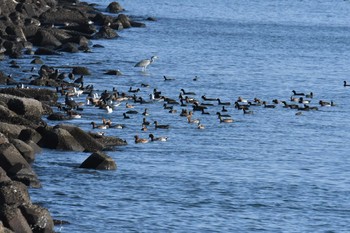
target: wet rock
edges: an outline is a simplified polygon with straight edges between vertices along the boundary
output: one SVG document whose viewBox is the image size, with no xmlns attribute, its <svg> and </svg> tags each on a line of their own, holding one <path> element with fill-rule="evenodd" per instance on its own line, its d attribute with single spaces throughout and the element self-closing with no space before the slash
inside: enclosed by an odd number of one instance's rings
<svg viewBox="0 0 350 233">
<path fill-rule="evenodd" d="M 61 41 L 56 38 L 55 35 L 52 34 L 52 31 L 40 29 L 35 35 L 31 41 L 34 45 L 39 46 L 46 47 L 54 49 L 62 45 Z"/>
<path fill-rule="evenodd" d="M 6 136 L 8 138 L 18 138 L 19 135 L 23 129 L 27 129 L 27 127 L 22 125 L 12 124 L 7 123 L 3 122 L 0 122 L 0 132 Z"/>
<path fill-rule="evenodd" d="M 27 187 L 22 183 L 17 181 L 15 181 L 9 180 L 11 181 L 7 181 L 1 182 L 0 189 L 0 206 L 8 205 L 9 206 L 13 206 L 17 207 L 21 205 L 28 204 L 31 202 L 30 199 Z"/>
<path fill-rule="evenodd" d="M 36 55 L 60 55 L 62 54 L 54 50 L 49 48 L 40 47 L 36 49 L 35 54 Z"/>
<path fill-rule="evenodd" d="M 87 67 L 75 67 L 72 69 L 72 73 L 75 75 L 89 75 L 91 74 Z"/>
<path fill-rule="evenodd" d="M 88 16 L 83 12 L 73 8 L 69 8 L 57 7 L 59 8 L 51 9 L 43 13 L 40 17 L 40 21 L 44 24 L 60 24 L 75 23 L 80 25 L 87 24 L 88 24 L 89 20 Z"/>
<path fill-rule="evenodd" d="M 33 148 L 35 154 L 38 154 L 42 152 L 42 148 L 39 147 L 38 144 L 31 140 L 27 141 L 26 142 L 29 146 Z"/>
<path fill-rule="evenodd" d="M 119 14 L 117 18 L 117 20 L 121 22 L 123 26 L 123 28 L 129 28 L 131 27 L 130 20 L 125 14 Z"/>
<path fill-rule="evenodd" d="M 9 141 L 7 137 L 3 134 L 0 132 L 0 145 L 5 143 L 9 143 Z"/>
<path fill-rule="evenodd" d="M 118 2 L 111 2 L 107 7 L 107 12 L 112 13 L 118 13 L 122 11 L 124 11 L 124 10 Z"/>
<path fill-rule="evenodd" d="M 44 64 L 43 60 L 42 60 L 39 58 L 34 58 L 31 62 L 31 64 Z"/>
<path fill-rule="evenodd" d="M 80 168 L 85 168 L 101 170 L 116 170 L 117 166 L 114 160 L 109 156 L 101 152 L 93 152 L 80 166 Z"/>
<path fill-rule="evenodd" d="M 34 149 L 26 143 L 23 141 L 18 139 L 14 139 L 10 141 L 16 148 L 27 162 L 30 163 L 34 162 L 35 158 L 35 156 Z"/>
<path fill-rule="evenodd" d="M 95 38 L 98 39 L 102 38 L 107 39 L 112 39 L 118 37 L 119 37 L 119 36 L 114 29 L 111 28 L 107 26 L 102 26 L 99 31 L 99 32 L 95 34 Z"/>
<path fill-rule="evenodd" d="M 36 130 L 30 128 L 26 128 L 26 129 L 21 130 L 20 134 L 18 135 L 18 139 L 23 141 L 25 142 L 32 141 L 36 143 L 39 142 L 42 137 L 41 136 Z"/>
<path fill-rule="evenodd" d="M 79 52 L 78 44 L 73 43 L 69 42 L 64 44 L 59 48 L 59 51 L 73 53 L 75 53 Z"/>
<path fill-rule="evenodd" d="M 146 25 L 145 24 L 140 22 L 130 21 L 130 25 L 133 27 L 146 27 Z"/>
<path fill-rule="evenodd" d="M 61 29 L 63 29 L 69 33 L 76 34 L 78 32 L 89 35 L 91 35 L 97 32 L 96 26 L 92 24 L 82 24 L 78 25 L 78 24 L 76 25 L 70 25 L 61 27 Z"/>
<path fill-rule="evenodd" d="M 4 182 L 11 181 L 11 180 L 7 175 L 5 170 L 1 167 L 0 168 L 0 184 Z"/>
<path fill-rule="evenodd" d="M 110 75 L 121 75 L 123 74 L 119 71 L 121 70 L 109 70 L 107 71 L 103 74 Z"/>
<path fill-rule="evenodd" d="M 94 151 L 103 150 L 105 147 L 105 145 L 100 143 L 97 141 L 89 134 L 78 127 L 72 125 L 62 124 L 57 126 L 68 131 L 85 149 L 84 151 L 88 151 L 92 152 Z"/>
<path fill-rule="evenodd" d="M 1 209 L 0 214 L 0 216 L 3 221 L 5 227 L 6 227 L 15 232 L 26 233 L 33 233 L 29 225 L 19 208 L 12 206 L 5 206 Z"/>
<path fill-rule="evenodd" d="M 30 166 L 29 168 L 26 164 L 20 164 L 18 163 L 11 167 L 7 172 L 8 175 L 12 180 L 19 181 L 26 185 L 30 187 L 36 188 L 40 188 L 41 186 L 41 184 L 37 176 Z"/>
<path fill-rule="evenodd" d="M 146 20 L 151 21 L 156 21 L 158 20 L 154 17 L 147 17 Z"/>
<path fill-rule="evenodd" d="M 48 120 L 57 121 L 69 120 L 71 118 L 66 114 L 64 114 L 60 112 L 55 112 L 49 115 L 48 116 L 47 118 Z"/>
<path fill-rule="evenodd" d="M 99 13 L 97 14 L 96 14 L 94 18 L 93 17 L 93 21 L 98 25 L 105 26 L 112 24 L 115 20 L 115 18 L 109 15 L 101 14 L 103 13 Z"/>
<path fill-rule="evenodd" d="M 0 165 L 6 172 L 9 177 L 14 180 L 20 181 L 25 184 L 29 186 L 36 187 L 40 187 L 40 183 L 35 173 L 30 166 L 13 144 L 10 143 L 0 144 Z"/>
<path fill-rule="evenodd" d="M 28 204 L 20 207 L 20 209 L 23 215 L 27 221 L 34 233 L 35 232 L 39 232 L 48 233 L 53 232 L 54 224 L 53 220 L 48 210 L 47 209 L 34 204 Z"/>
<path fill-rule="evenodd" d="M 4 94 L 0 94 L 0 99 L 7 103 L 8 108 L 12 111 L 18 114 L 23 116 L 37 119 L 41 118 L 42 115 L 44 111 L 41 102 L 37 100 L 30 98 L 26 98 L 18 97 L 11 95 Z"/>
<path fill-rule="evenodd" d="M 41 133 L 42 137 L 42 138 L 38 143 L 39 146 L 46 148 L 61 150 L 72 151 L 84 151 L 85 149 L 84 147 L 80 145 L 78 141 L 66 130 L 61 128 L 55 127 L 51 128 L 47 127 L 48 128 L 42 128 L 38 129 L 39 133 Z"/>
</svg>

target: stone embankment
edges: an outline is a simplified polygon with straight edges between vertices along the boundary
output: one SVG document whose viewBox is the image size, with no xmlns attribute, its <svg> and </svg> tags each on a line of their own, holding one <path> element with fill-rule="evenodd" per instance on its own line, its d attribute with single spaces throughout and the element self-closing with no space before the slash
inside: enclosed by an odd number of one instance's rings
<svg viewBox="0 0 350 233">
<path fill-rule="evenodd" d="M 43 116 L 49 116 L 56 120 L 64 119 L 68 117 L 53 112 L 52 107 L 58 105 L 58 92 L 52 89 L 42 88 L 24 88 L 13 78 L 0 70 L 0 85 L 11 84 L 11 87 L 0 88 L 0 232 L 43 232 L 47 233 L 54 232 L 54 221 L 47 209 L 31 202 L 27 188 L 41 188 L 41 183 L 31 165 L 35 160 L 35 156 L 44 148 L 68 151 L 91 152 L 92 154 L 81 164 L 81 168 L 113 170 L 117 167 L 115 161 L 103 152 L 110 150 L 114 147 L 127 144 L 124 140 L 86 132 L 76 126 L 63 124 L 52 126 L 47 125 Z M 93 4 L 82 3 L 77 0 L 0 0 L 0 60 L 21 58 L 24 54 L 41 55 L 62 55 L 66 52 L 89 52 L 90 40 L 97 38 L 109 39 L 118 37 L 117 31 L 131 27 L 145 27 L 143 23 L 135 22 L 123 13 L 124 9 L 116 2 L 112 2 L 105 10 L 111 14 L 104 14 L 95 9 Z M 31 81 L 30 85 L 41 86 L 78 88 L 83 86 L 83 82 L 67 82 L 57 74 L 57 70 L 43 64 L 39 57 L 34 57 L 33 64 L 42 64 L 36 78 Z M 83 67 L 77 67 L 73 70 L 72 75 L 86 74 L 88 70 Z M 76 108 L 66 103 L 66 108 Z M 16 67 L 16 61 L 11 64 Z M 13 84 L 19 84 L 15 88 Z"/>
</svg>

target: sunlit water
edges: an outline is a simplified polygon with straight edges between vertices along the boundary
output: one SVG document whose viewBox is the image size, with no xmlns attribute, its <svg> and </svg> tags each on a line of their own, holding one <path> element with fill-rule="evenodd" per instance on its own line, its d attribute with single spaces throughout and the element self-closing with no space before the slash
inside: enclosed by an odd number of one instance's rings
<svg viewBox="0 0 350 233">
<path fill-rule="evenodd" d="M 108 129 L 105 134 L 127 139 L 128 145 L 108 153 L 118 164 L 118 171 L 95 171 L 76 168 L 88 157 L 89 153 L 71 153 L 46 150 L 36 158 L 34 167 L 43 185 L 43 189 L 31 190 L 33 200 L 48 208 L 55 219 L 65 220 L 72 223 L 55 228 L 59 232 L 348 232 L 350 223 L 349 145 L 350 135 L 350 89 L 343 87 L 343 80 L 349 79 L 350 67 L 350 3 L 346 1 L 210 1 L 148 1 L 119 1 L 128 14 L 140 21 L 149 16 L 157 17 L 157 22 L 145 21 L 147 28 L 134 28 L 121 31 L 118 39 L 92 41 L 106 47 L 102 49 L 93 49 L 93 53 L 68 54 L 63 57 L 52 56 L 43 59 L 50 65 L 75 65 L 88 66 L 93 75 L 84 77 L 86 84 L 93 84 L 99 92 L 115 88 L 126 93 L 130 86 L 142 89 L 137 95 L 146 98 L 156 88 L 169 97 L 177 99 L 181 88 L 196 92 L 195 98 L 201 101 L 200 96 L 215 97 L 232 103 L 240 96 L 251 101 L 256 97 L 271 103 L 273 99 L 288 100 L 293 91 L 315 94 L 310 106 L 319 106 L 319 111 L 303 112 L 302 116 L 295 116 L 296 110 L 286 109 L 280 103 L 276 108 L 252 107 L 254 115 L 245 115 L 231 105 L 226 109 L 236 122 L 230 124 L 220 123 L 215 113 L 222 108 L 216 104 L 207 110 L 211 115 L 193 114 L 206 128 L 202 131 L 179 116 L 182 106 L 173 107 L 179 112 L 172 114 L 164 109 L 162 102 L 145 105 L 135 104 L 135 110 L 141 112 L 147 107 L 150 113 L 147 120 L 171 125 L 169 130 L 156 130 L 151 125 L 148 132 L 141 132 L 142 114 L 130 115 L 132 119 L 124 120 L 121 114 L 127 110 L 123 103 L 109 115 L 100 109 L 85 106 L 82 119 L 68 121 L 90 131 L 92 119 L 100 124 L 102 117 L 127 125 L 125 129 Z M 147 139 L 149 133 L 170 137 L 168 141 L 140 145 L 133 142 L 134 134 Z M 138 61 L 153 55 L 160 57 L 143 73 L 133 65 Z M 109 76 L 102 73 L 110 69 L 120 69 L 124 76 Z M 318 100 L 335 101 L 336 107 L 320 107 Z M 109 2 L 100 0 L 100 9 L 104 9 Z M 31 58 L 18 61 L 28 66 Z M 174 81 L 164 81 L 163 75 L 171 77 Z M 85 101 L 84 95 L 76 101 Z M 146 83 L 151 87 L 140 87 Z M 52 126 L 58 122 L 49 122 Z M 193 82 L 195 76 L 200 78 Z"/>
</svg>

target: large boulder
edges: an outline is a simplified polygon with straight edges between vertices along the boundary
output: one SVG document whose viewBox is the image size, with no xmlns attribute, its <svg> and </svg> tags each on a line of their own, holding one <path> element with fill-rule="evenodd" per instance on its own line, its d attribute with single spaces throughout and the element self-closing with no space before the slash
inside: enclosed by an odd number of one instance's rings
<svg viewBox="0 0 350 233">
<path fill-rule="evenodd" d="M 62 24 L 71 23 L 82 24 L 86 24 L 90 21 L 87 15 L 81 11 L 71 8 L 67 8 L 57 7 L 59 8 L 52 9 L 43 13 L 40 17 L 40 21 L 44 23 L 45 24 Z"/>
<path fill-rule="evenodd" d="M 42 139 L 38 142 L 38 145 L 44 148 L 56 149 L 60 150 L 73 151 L 84 151 L 85 149 L 68 131 L 62 128 L 56 127 L 50 128 L 52 127 L 40 127 L 39 129 L 38 127 L 38 132 L 42 135 Z"/>
<path fill-rule="evenodd" d="M 88 68 L 87 67 L 83 67 L 77 66 L 72 69 L 72 73 L 75 75 L 89 75 L 91 74 Z"/>
<path fill-rule="evenodd" d="M 112 39 L 118 37 L 119 37 L 119 36 L 114 29 L 111 28 L 107 26 L 102 26 L 99 31 L 99 32 L 95 34 L 95 38 L 98 39 L 102 38 L 107 39 Z"/>
<path fill-rule="evenodd" d="M 26 129 L 21 130 L 20 134 L 18 135 L 18 139 L 19 139 L 27 143 L 31 140 L 32 141 L 36 143 L 38 143 L 42 137 L 41 136 L 36 130 L 30 128 L 26 128 Z"/>
<path fill-rule="evenodd" d="M 40 119 L 44 111 L 42 104 L 40 101 L 30 98 L 23 98 L 5 94 L 0 94 L 0 100 L 6 103 L 9 109 L 18 114 L 28 118 Z"/>
<path fill-rule="evenodd" d="M 102 150 L 106 147 L 104 145 L 98 142 L 89 134 L 78 127 L 72 125 L 62 124 L 57 126 L 58 127 L 66 130 L 86 149 L 83 151 L 88 151 L 90 152 Z"/>
<path fill-rule="evenodd" d="M 125 28 L 130 28 L 131 26 L 130 20 L 129 17 L 128 17 L 124 14 L 119 14 L 117 18 L 118 21 L 122 23 L 124 29 Z"/>
<path fill-rule="evenodd" d="M 13 139 L 11 142 L 21 154 L 25 160 L 29 163 L 30 163 L 34 162 L 35 158 L 35 152 L 33 148 L 23 141 L 19 139 Z"/>
<path fill-rule="evenodd" d="M 122 11 L 124 11 L 124 10 L 118 2 L 111 2 L 107 7 L 107 12 L 112 13 L 118 13 Z"/>
<path fill-rule="evenodd" d="M 109 156 L 101 152 L 93 152 L 80 166 L 80 168 L 85 168 L 101 170 L 116 170 L 117 166 L 114 160 Z"/>
<path fill-rule="evenodd" d="M 40 183 L 35 173 L 29 164 L 23 157 L 13 144 L 9 143 L 5 143 L 0 145 L 0 166 L 5 170 L 7 174 L 11 179 L 19 181 L 29 186 L 36 187 L 41 187 Z"/>
<path fill-rule="evenodd" d="M 34 37 L 31 40 L 32 43 L 37 46 L 47 47 L 52 48 L 56 48 L 62 45 L 61 41 L 58 39 L 56 37 L 52 32 L 48 30 L 41 29 L 39 30 L 38 30 Z"/>
<path fill-rule="evenodd" d="M 12 180 L 7 176 L 7 175 L 5 170 L 1 167 L 0 168 L 0 184 L 3 182 L 7 182 Z"/>
<path fill-rule="evenodd" d="M 8 138 L 18 138 L 18 137 L 22 130 L 28 128 L 25 126 L 15 124 L 11 124 L 2 122 L 0 122 L 0 132 L 6 136 Z"/>
<path fill-rule="evenodd" d="M 21 205 L 28 204 L 31 202 L 27 187 L 22 183 L 17 181 L 13 181 L 11 180 L 9 181 L 5 181 L 0 183 L 0 206 L 8 205 L 9 206 L 13 206 L 17 207 Z"/>
<path fill-rule="evenodd" d="M 37 205 L 31 204 L 27 204 L 22 206 L 21 205 L 20 209 L 23 215 L 27 221 L 34 233 L 35 232 L 49 233 L 53 232 L 54 224 L 53 220 L 48 210 L 47 209 Z"/>
<path fill-rule="evenodd" d="M 0 216 L 4 224 L 4 226 L 8 228 L 17 233 L 33 233 L 33 232 L 29 225 L 27 221 L 21 212 L 19 208 L 12 206 L 4 206 L 0 211 Z"/>
</svg>

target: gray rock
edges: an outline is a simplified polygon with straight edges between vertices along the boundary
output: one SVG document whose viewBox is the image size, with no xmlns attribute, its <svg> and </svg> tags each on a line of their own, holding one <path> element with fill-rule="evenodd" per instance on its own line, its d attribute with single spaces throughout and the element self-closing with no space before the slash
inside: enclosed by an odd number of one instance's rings
<svg viewBox="0 0 350 233">
<path fill-rule="evenodd" d="M 4 226 L 17 233 L 33 233 L 29 225 L 19 208 L 12 206 L 4 206 L 1 210 L 0 214 L 2 221 L 3 219 Z"/>
<path fill-rule="evenodd" d="M 21 154 L 25 160 L 29 163 L 30 163 L 34 162 L 35 158 L 35 152 L 33 148 L 23 141 L 19 139 L 12 139 L 11 142 Z"/>
<path fill-rule="evenodd" d="M 15 181 L 9 180 L 11 181 L 6 181 L 1 183 L 0 188 L 0 206 L 4 206 L 5 205 L 18 207 L 18 206 L 31 203 L 30 198 L 27 187 L 22 183 L 17 181 Z"/>
<path fill-rule="evenodd" d="M 19 135 L 23 129 L 27 129 L 27 127 L 22 125 L 11 124 L 2 122 L 0 122 L 0 132 L 4 134 L 7 138 L 18 138 Z"/>
<path fill-rule="evenodd" d="M 118 21 L 122 23 L 124 29 L 125 28 L 129 28 L 131 27 L 130 20 L 125 14 L 119 14 L 117 18 Z"/>
<path fill-rule="evenodd" d="M 27 143 L 27 142 L 31 140 L 32 141 L 35 143 L 39 142 L 41 138 L 41 135 L 35 130 L 30 128 L 26 128 L 26 129 L 21 130 L 20 134 L 18 135 L 18 139 L 19 139 Z"/>
<path fill-rule="evenodd" d="M 93 152 L 80 166 L 80 168 L 85 168 L 101 170 L 116 170 L 117 166 L 114 160 L 109 156 L 101 152 Z"/>
<path fill-rule="evenodd" d="M 120 4 L 117 2 L 111 2 L 107 7 L 107 12 L 112 13 L 120 13 L 118 12 L 124 11 L 124 7 L 123 9 Z"/>
<path fill-rule="evenodd" d="M 0 184 L 4 182 L 7 182 L 12 180 L 7 176 L 7 175 L 5 170 L 1 167 L 0 168 Z"/>
<path fill-rule="evenodd" d="M 89 134 L 78 127 L 72 125 L 62 124 L 57 126 L 58 127 L 67 130 L 80 144 L 81 145 L 85 148 L 84 151 L 90 151 L 90 152 L 94 151 L 103 150 L 105 147 L 106 146 L 98 142 Z"/>
<path fill-rule="evenodd" d="M 111 28 L 107 26 L 102 26 L 99 31 L 99 32 L 95 34 L 95 38 L 97 39 L 102 38 L 107 39 L 111 39 L 119 37 L 119 36 L 114 29 Z"/>
<path fill-rule="evenodd" d="M 46 208 L 41 207 L 37 205 L 32 204 L 28 204 L 20 207 L 20 209 L 23 215 L 27 221 L 34 233 L 35 232 L 49 233 L 53 232 L 54 224 L 53 220 L 49 212 Z"/>
<path fill-rule="evenodd" d="M 72 73 L 76 75 L 89 75 L 91 74 L 88 68 L 86 67 L 75 67 L 72 69 Z"/>
<path fill-rule="evenodd" d="M 62 150 L 71 151 L 84 151 L 85 149 L 67 130 L 61 128 L 55 127 L 51 128 L 47 127 L 48 128 L 42 128 L 38 129 L 42 136 L 42 138 L 38 143 L 39 146 L 46 148 Z"/>
</svg>

